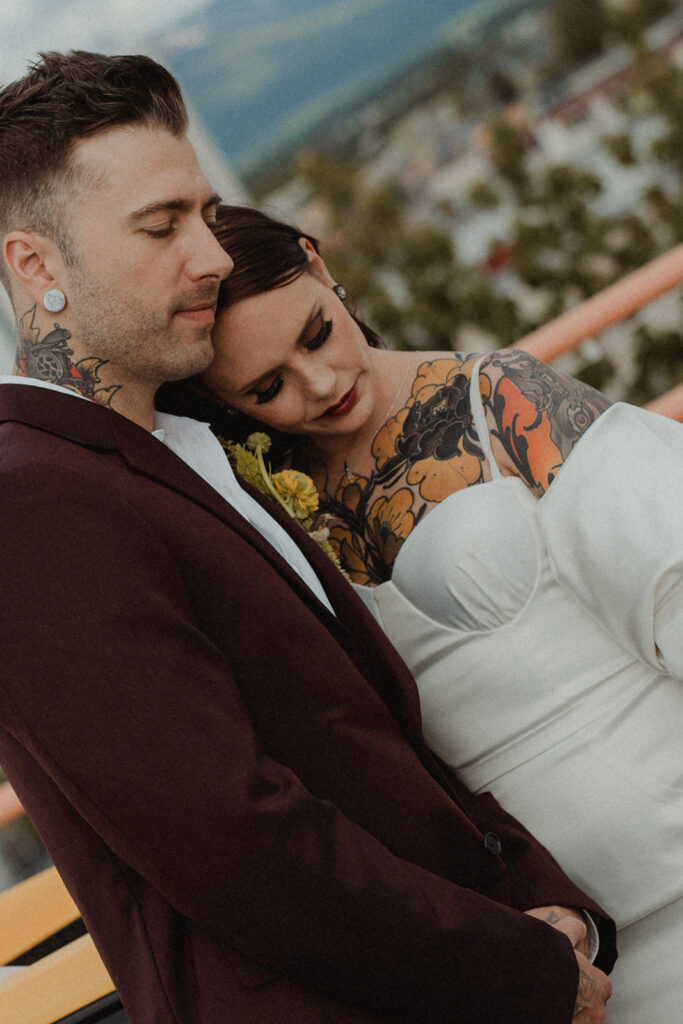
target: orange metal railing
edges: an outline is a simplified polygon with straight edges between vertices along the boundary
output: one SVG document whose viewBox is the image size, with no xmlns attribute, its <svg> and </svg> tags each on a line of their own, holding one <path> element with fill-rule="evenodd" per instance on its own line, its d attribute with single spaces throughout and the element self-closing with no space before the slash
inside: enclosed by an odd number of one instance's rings
<svg viewBox="0 0 683 1024">
<path fill-rule="evenodd" d="M 625 277 L 517 342 L 514 347 L 523 349 L 548 363 L 559 356 L 575 349 L 586 339 L 594 337 L 611 325 L 624 320 L 650 302 L 683 283 L 683 243 Z M 648 404 L 647 408 L 683 421 L 683 384 L 664 394 Z"/>
<path fill-rule="evenodd" d="M 0 827 L 14 820 L 23 814 L 23 808 L 18 798 L 8 782 L 0 784 Z"/>
</svg>

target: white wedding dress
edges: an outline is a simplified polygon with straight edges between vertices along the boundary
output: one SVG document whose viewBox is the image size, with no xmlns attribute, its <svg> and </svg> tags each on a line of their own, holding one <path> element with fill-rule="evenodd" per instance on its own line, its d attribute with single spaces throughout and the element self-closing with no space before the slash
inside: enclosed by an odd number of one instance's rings
<svg viewBox="0 0 683 1024">
<path fill-rule="evenodd" d="M 493 468 L 494 480 L 453 494 L 431 511 L 403 544 L 391 580 L 372 590 L 357 587 L 415 675 L 420 691 L 426 740 L 474 791 L 489 790 L 548 847 L 567 873 L 610 912 L 619 927 L 620 958 L 612 975 L 614 991 L 607 1017 L 616 1024 L 676 1024 L 683 1019 L 683 425 L 621 403 L 610 408 L 587 430 L 545 495 L 538 501 L 519 477 L 503 477 L 493 463 L 475 372 L 472 389 L 474 419 Z"/>
</svg>

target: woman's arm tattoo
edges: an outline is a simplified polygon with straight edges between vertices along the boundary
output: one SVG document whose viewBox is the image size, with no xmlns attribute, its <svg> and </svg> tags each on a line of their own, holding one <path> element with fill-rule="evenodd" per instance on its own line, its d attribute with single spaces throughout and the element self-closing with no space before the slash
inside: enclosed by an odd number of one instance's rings
<svg viewBox="0 0 683 1024">
<path fill-rule="evenodd" d="M 611 403 L 602 394 L 584 383 L 564 375 L 522 351 L 511 350 L 493 356 L 484 371 L 492 378 L 493 391 L 487 403 L 495 422 L 495 429 L 491 432 L 499 439 L 516 470 L 534 490 L 543 494 L 559 469 L 583 434 Z"/>
</svg>

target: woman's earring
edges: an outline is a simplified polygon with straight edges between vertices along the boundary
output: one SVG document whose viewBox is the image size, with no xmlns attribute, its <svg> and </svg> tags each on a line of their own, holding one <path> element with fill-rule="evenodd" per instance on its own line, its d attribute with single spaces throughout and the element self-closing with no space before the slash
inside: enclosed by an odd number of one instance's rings
<svg viewBox="0 0 683 1024">
<path fill-rule="evenodd" d="M 343 285 L 339 284 L 335 284 L 332 289 L 339 299 L 343 302 L 347 298 L 347 294 L 346 290 Z"/>
<path fill-rule="evenodd" d="M 60 289 L 51 289 L 44 294 L 43 301 L 43 306 L 48 312 L 57 313 L 64 309 L 66 305 L 66 296 Z"/>
</svg>

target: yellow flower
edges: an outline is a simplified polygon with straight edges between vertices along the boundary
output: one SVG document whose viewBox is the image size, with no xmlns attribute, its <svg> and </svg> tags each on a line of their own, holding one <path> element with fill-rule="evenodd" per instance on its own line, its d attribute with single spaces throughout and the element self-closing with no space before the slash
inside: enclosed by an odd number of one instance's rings
<svg viewBox="0 0 683 1024">
<path fill-rule="evenodd" d="M 235 472 L 249 484 L 265 495 L 269 495 L 270 491 L 262 475 L 260 465 L 256 455 L 249 451 L 242 445 L 231 442 L 219 437 L 219 441 L 226 452 Z"/>
<path fill-rule="evenodd" d="M 318 495 L 313 482 L 311 478 L 305 474 L 296 470 L 288 469 L 272 475 L 272 480 L 275 487 L 284 500 L 291 514 L 299 520 L 304 520 L 313 516 L 318 508 Z"/>
<path fill-rule="evenodd" d="M 254 432 L 247 437 L 246 446 L 253 451 L 257 452 L 260 450 L 261 453 L 266 454 L 270 450 L 271 442 L 270 436 L 263 432 Z"/>
<path fill-rule="evenodd" d="M 319 503 L 318 493 L 312 478 L 301 472 L 289 469 L 273 474 L 266 465 L 263 456 L 271 448 L 271 439 L 265 432 L 254 432 L 247 438 L 245 446 L 220 437 L 218 438 L 237 474 L 280 505 L 289 516 L 295 519 L 303 529 L 307 531 L 347 579 L 349 578 L 342 567 L 336 552 L 328 539 L 329 531 L 323 524 L 316 531 L 314 519 Z"/>
</svg>

